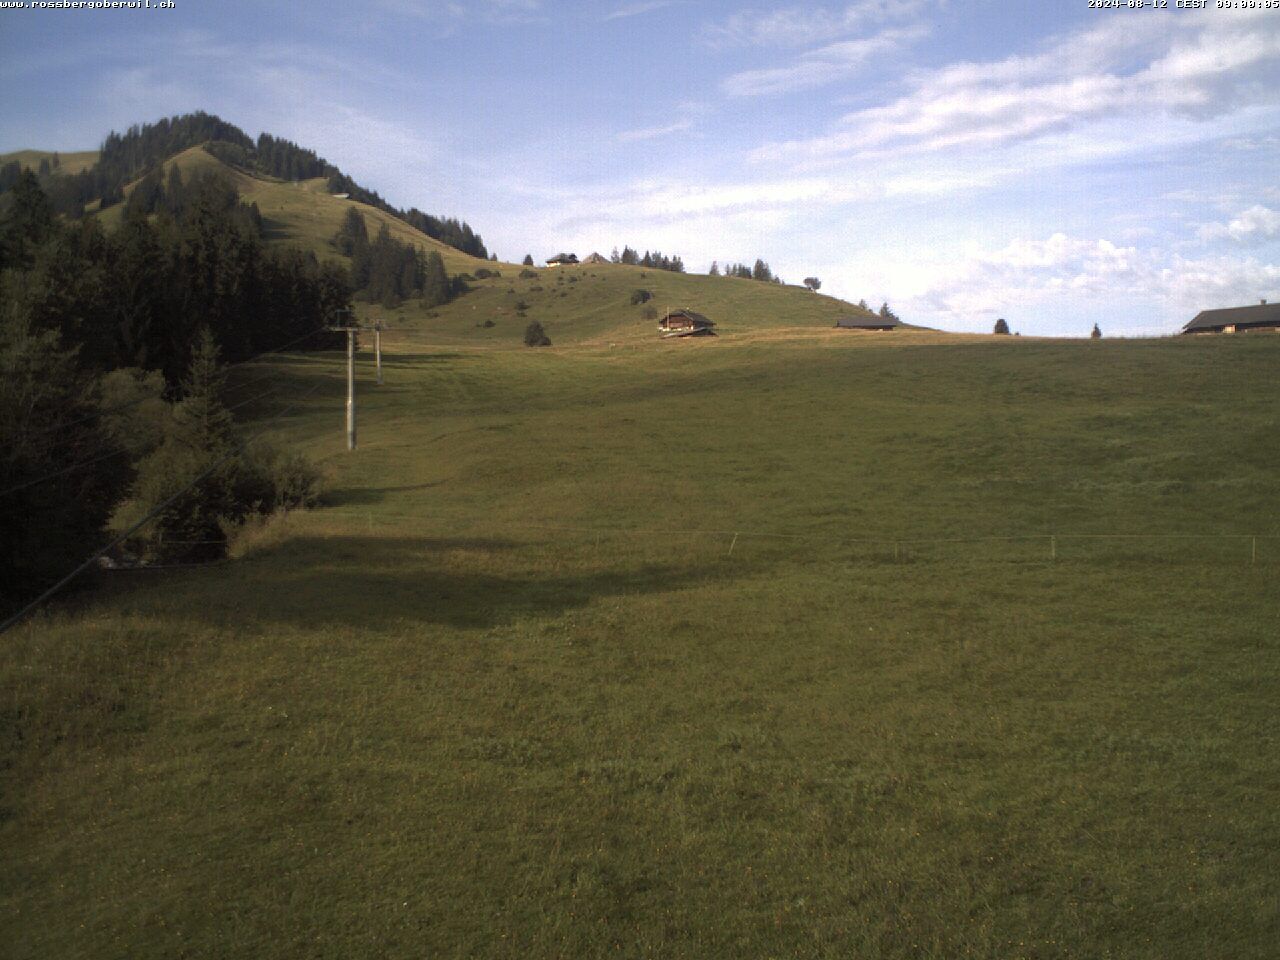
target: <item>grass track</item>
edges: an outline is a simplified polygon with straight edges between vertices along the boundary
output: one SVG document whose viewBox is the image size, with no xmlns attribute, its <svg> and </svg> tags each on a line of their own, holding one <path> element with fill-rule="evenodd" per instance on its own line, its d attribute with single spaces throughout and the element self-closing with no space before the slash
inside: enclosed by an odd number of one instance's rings
<svg viewBox="0 0 1280 960">
<path fill-rule="evenodd" d="M 276 432 L 322 459 L 331 475 L 328 507 L 245 535 L 238 562 L 207 570 L 123 574 L 6 638 L 3 939 L 19 957 L 310 956 L 1268 957 L 1279 938 L 1280 785 L 1273 714 L 1280 688 L 1280 540 L 1264 540 L 1257 565 L 1237 541 L 1065 541 L 1054 564 L 1041 543 L 921 544 L 896 561 L 886 547 L 827 539 L 1150 533 L 1276 535 L 1280 338 L 1086 343 L 746 334 L 709 342 L 527 351 L 471 348 L 412 329 L 390 346 L 385 387 L 361 381 L 361 451 L 343 452 L 338 358 L 299 357 L 278 366 L 291 392 L 327 385 Z"/>
</svg>

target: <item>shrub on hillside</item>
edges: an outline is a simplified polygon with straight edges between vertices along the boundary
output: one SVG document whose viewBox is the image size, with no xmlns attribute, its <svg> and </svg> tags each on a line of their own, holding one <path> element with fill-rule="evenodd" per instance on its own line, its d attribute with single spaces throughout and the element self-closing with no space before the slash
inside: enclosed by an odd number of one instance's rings
<svg viewBox="0 0 1280 960">
<path fill-rule="evenodd" d="M 219 398 L 225 380 L 212 337 L 207 330 L 201 335 L 184 385 L 185 398 L 172 406 L 162 444 L 139 462 L 130 498 L 116 516 L 121 525 L 131 525 L 157 509 L 156 517 L 133 538 L 132 547 L 145 559 L 173 562 L 216 559 L 225 555 L 225 542 L 231 529 L 253 514 L 313 505 L 319 496 L 319 473 L 301 455 L 280 453 L 261 443 L 245 449 L 235 437 L 232 417 Z"/>
<path fill-rule="evenodd" d="M 995 335 L 1010 335 L 1010 330 L 1007 321 L 1001 318 L 996 321 L 993 332 Z"/>
<path fill-rule="evenodd" d="M 532 279 L 537 278 L 538 274 L 535 270 L 529 269 L 522 269 L 519 274 L 519 279 Z"/>
<path fill-rule="evenodd" d="M 531 347 L 550 346 L 551 342 L 542 325 L 539 321 L 535 320 L 530 322 L 525 331 L 524 338 L 525 345 Z"/>
<path fill-rule="evenodd" d="M 647 303 L 652 297 L 651 293 L 647 290 L 643 289 L 636 289 L 631 293 L 630 302 L 633 306 Z"/>
<path fill-rule="evenodd" d="M 502 277 L 500 271 L 483 267 L 476 270 L 473 277 L 477 280 L 496 278 Z"/>
</svg>

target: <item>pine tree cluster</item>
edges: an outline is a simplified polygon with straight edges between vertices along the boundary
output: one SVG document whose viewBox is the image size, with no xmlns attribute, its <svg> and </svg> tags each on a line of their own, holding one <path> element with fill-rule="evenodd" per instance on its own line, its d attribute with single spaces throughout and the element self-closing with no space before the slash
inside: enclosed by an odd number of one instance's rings
<svg viewBox="0 0 1280 960">
<path fill-rule="evenodd" d="M 610 257 L 612 263 L 630 265 L 679 273 L 684 273 L 686 268 L 682 258 L 678 255 L 669 257 L 658 251 L 645 251 L 642 257 L 635 249 L 625 245 L 620 254 L 615 246 Z"/>
<path fill-rule="evenodd" d="M 430 251 L 424 255 L 416 246 L 393 239 L 384 223 L 374 240 L 370 241 L 364 215 L 352 206 L 332 241 L 337 251 L 351 258 L 351 283 L 356 296 L 361 299 L 379 303 L 389 309 L 399 306 L 406 299 L 421 298 L 425 307 L 442 306 L 466 289 L 460 278 L 449 278 L 439 251 Z"/>
</svg>

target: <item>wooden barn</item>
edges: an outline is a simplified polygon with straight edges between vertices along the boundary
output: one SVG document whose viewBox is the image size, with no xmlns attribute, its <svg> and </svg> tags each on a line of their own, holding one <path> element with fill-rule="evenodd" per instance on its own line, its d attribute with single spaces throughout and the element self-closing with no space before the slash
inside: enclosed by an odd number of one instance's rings
<svg viewBox="0 0 1280 960">
<path fill-rule="evenodd" d="M 583 263 L 588 265 L 601 264 L 606 264 L 610 262 L 606 257 L 597 252 L 593 252 L 582 261 Z"/>
<path fill-rule="evenodd" d="M 1202 311 L 1184 327 L 1182 333 L 1190 335 L 1203 334 L 1215 334 L 1274 330 L 1280 333 L 1280 304 L 1270 304 L 1264 299 L 1259 305 Z"/>
<path fill-rule="evenodd" d="M 665 337 L 678 337 L 715 335 L 714 331 L 715 323 L 704 316 L 693 311 L 685 309 L 671 310 L 659 320 L 659 329 Z"/>
<path fill-rule="evenodd" d="M 838 318 L 835 324 L 835 328 L 840 329 L 883 332 L 893 330 L 902 327 L 901 322 L 896 319 L 888 319 L 877 316 L 854 316 Z"/>
<path fill-rule="evenodd" d="M 579 260 L 575 254 L 569 254 L 561 253 L 545 261 L 549 267 L 557 267 L 575 265 L 579 264 Z"/>
</svg>

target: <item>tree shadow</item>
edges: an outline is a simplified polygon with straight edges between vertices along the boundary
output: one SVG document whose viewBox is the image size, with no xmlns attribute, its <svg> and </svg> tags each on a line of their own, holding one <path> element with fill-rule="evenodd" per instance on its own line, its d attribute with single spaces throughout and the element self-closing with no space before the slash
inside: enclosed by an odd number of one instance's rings
<svg viewBox="0 0 1280 960">
<path fill-rule="evenodd" d="M 324 507 L 356 506 L 371 505 L 380 503 L 392 494 L 424 491 L 442 486 L 446 481 L 441 480 L 410 485 L 387 487 L 349 487 L 325 492 L 322 498 Z"/>
<path fill-rule="evenodd" d="M 300 537 L 261 551 L 255 551 L 237 565 L 245 572 L 227 592 L 225 616 L 241 619 L 250 610 L 255 621 L 289 626 L 376 628 L 417 623 L 479 629 L 506 624 L 523 617 L 556 616 L 604 597 L 695 589 L 727 576 L 741 577 L 742 563 L 726 568 L 647 562 L 625 567 L 583 572 L 495 573 L 491 554 L 538 549 L 536 544 L 495 539 L 344 537 Z M 212 605 L 205 610 L 212 617 L 224 613 Z M 508 569 L 520 570 L 518 562 L 508 562 Z"/>
</svg>

